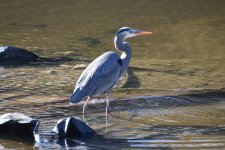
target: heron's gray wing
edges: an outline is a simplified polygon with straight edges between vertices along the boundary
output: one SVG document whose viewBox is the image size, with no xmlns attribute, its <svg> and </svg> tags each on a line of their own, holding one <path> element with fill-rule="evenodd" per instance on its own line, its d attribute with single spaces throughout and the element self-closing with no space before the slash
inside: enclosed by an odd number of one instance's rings
<svg viewBox="0 0 225 150">
<path fill-rule="evenodd" d="M 83 82 L 86 78 L 89 72 L 88 70 L 90 70 L 90 66 L 89 68 L 90 64 L 82 73 L 77 81 L 76 86 L 77 87 L 79 87 Z"/>
<path fill-rule="evenodd" d="M 107 91 L 110 90 L 115 83 L 118 79 L 120 74 L 121 68 L 122 63 L 121 65 L 120 56 L 115 52 L 110 52 L 112 51 L 105 53 L 94 60 L 84 71 L 81 75 L 77 83 L 76 87 L 78 87 L 87 88 L 87 92 L 88 91 L 93 95 L 97 95 Z"/>
</svg>

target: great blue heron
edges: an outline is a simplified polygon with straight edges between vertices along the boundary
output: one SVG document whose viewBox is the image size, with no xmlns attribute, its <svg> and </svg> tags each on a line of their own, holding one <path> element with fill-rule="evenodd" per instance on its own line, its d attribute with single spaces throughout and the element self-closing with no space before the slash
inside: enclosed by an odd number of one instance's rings
<svg viewBox="0 0 225 150">
<path fill-rule="evenodd" d="M 109 103 L 109 96 L 111 93 L 112 89 L 114 85 L 117 81 L 124 73 L 127 69 L 131 59 L 132 54 L 132 50 L 130 44 L 124 41 L 125 39 L 139 35 L 148 35 L 152 33 L 153 32 L 149 32 L 140 30 L 135 30 L 128 27 L 123 27 L 119 29 L 115 35 L 114 42 L 115 48 L 121 52 L 123 53 L 120 56 L 117 52 L 113 51 L 109 51 L 103 54 L 97 58 L 91 63 L 88 66 L 83 72 L 79 78 L 76 84 L 75 88 L 71 97 L 70 100 L 71 103 L 76 103 L 80 102 L 83 98 L 87 97 L 87 99 L 83 107 L 83 117 L 84 119 L 85 107 L 90 99 L 90 97 L 93 97 L 98 96 L 104 93 L 106 93 L 107 97 L 106 106 L 106 116 L 107 118 Z"/>
</svg>

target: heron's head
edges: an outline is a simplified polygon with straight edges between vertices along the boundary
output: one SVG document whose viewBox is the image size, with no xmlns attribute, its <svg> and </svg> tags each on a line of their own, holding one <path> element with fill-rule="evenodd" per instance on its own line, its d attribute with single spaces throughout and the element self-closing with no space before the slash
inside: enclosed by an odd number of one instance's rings
<svg viewBox="0 0 225 150">
<path fill-rule="evenodd" d="M 121 28 L 117 31 L 117 32 L 115 36 L 116 36 L 116 38 L 120 37 L 124 39 L 123 40 L 127 39 L 128 38 L 140 35 L 149 35 L 153 33 L 151 32 L 140 30 L 135 30 L 131 28 L 127 27 L 123 27 Z"/>
</svg>

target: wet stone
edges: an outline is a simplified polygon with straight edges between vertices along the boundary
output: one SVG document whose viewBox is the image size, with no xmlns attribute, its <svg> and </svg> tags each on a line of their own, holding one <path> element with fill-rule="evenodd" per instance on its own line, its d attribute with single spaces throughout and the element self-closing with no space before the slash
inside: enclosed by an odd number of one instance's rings
<svg viewBox="0 0 225 150">
<path fill-rule="evenodd" d="M 55 75 L 53 74 L 57 74 L 57 71 L 53 70 L 52 71 L 51 69 L 50 74 Z"/>
<path fill-rule="evenodd" d="M 87 64 L 78 64 L 74 66 L 73 69 L 85 69 L 87 66 Z"/>
<path fill-rule="evenodd" d="M 85 139 L 95 134 L 96 132 L 84 122 L 82 121 L 78 118 L 72 117 L 67 117 L 69 118 L 61 119 L 59 120 L 53 130 L 53 132 L 54 132 L 58 134 L 60 138 L 64 138 L 81 139 Z"/>
<path fill-rule="evenodd" d="M 0 138 L 4 138 L 13 139 L 17 137 L 20 139 L 26 139 L 34 141 L 41 144 L 42 143 L 44 144 L 49 143 L 49 140 L 44 137 L 43 138 L 41 134 L 39 134 L 39 129 L 40 121 L 38 120 L 33 119 L 21 113 L 8 113 L 0 116 Z M 84 122 L 82 121 L 78 118 L 72 117 L 67 117 L 69 118 L 60 119 L 52 131 L 56 133 L 58 136 L 58 142 L 62 142 L 68 138 L 72 139 L 76 139 L 80 140 L 89 138 L 90 137 L 96 133 L 95 131 Z M 52 140 L 54 138 L 53 134 L 52 136 Z"/>
<path fill-rule="evenodd" d="M 64 64 L 60 65 L 60 67 L 68 69 L 71 69 L 72 67 L 72 66 Z"/>
<path fill-rule="evenodd" d="M 0 47 L 0 59 L 1 63 L 3 61 L 10 61 L 14 62 L 18 61 L 23 62 L 27 62 L 36 61 L 38 57 L 37 55 L 22 48 L 17 47 L 13 46 L 2 46 L 4 47 Z"/>
<path fill-rule="evenodd" d="M 63 52 L 64 55 L 68 55 L 75 54 L 75 52 L 73 51 L 67 51 Z"/>
<path fill-rule="evenodd" d="M 31 118 L 21 113 L 8 113 L 0 116 L 0 136 L 5 137 L 3 136 L 11 137 L 9 136 L 16 137 L 21 137 L 25 138 L 32 139 L 34 140 L 34 136 L 33 133 L 36 126 L 39 122 L 40 121 Z"/>
</svg>

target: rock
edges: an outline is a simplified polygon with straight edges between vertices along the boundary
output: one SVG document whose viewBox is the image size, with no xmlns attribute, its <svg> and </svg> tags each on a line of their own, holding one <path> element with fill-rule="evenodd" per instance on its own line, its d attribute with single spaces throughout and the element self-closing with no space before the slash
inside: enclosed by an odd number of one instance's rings
<svg viewBox="0 0 225 150">
<path fill-rule="evenodd" d="M 78 64 L 74 66 L 73 69 L 85 69 L 87 66 L 87 64 Z"/>
<path fill-rule="evenodd" d="M 0 47 L 0 62 L 8 61 L 12 61 L 29 62 L 36 61 L 39 57 L 35 54 L 24 49 L 18 47 L 10 46 L 2 46 L 4 47 Z"/>
<path fill-rule="evenodd" d="M 34 138 L 36 143 L 41 143 L 39 144 L 43 143 L 47 143 L 50 142 L 46 139 L 40 136 L 39 132 L 39 128 L 40 122 L 38 121 L 33 131 Z"/>
<path fill-rule="evenodd" d="M 59 120 L 56 125 L 52 131 L 58 134 L 59 138 L 65 138 L 80 139 L 84 139 L 89 137 L 90 136 L 94 135 L 96 132 L 84 122 L 77 118 L 73 117 L 67 117 L 69 118 L 61 119 Z"/>
<path fill-rule="evenodd" d="M 3 136 L 7 135 L 7 137 L 11 137 L 9 136 L 16 137 L 21 137 L 30 139 L 31 137 L 34 141 L 34 132 L 37 132 L 38 130 L 39 121 L 31 118 L 21 113 L 8 113 L 0 116 L 0 135 Z"/>
<path fill-rule="evenodd" d="M 71 69 L 73 67 L 70 65 L 63 64 L 61 65 L 60 66 L 60 67 L 68 69 Z"/>
<path fill-rule="evenodd" d="M 70 55 L 74 55 L 76 53 L 73 51 L 66 51 L 62 52 L 63 51 L 55 53 L 58 55 L 65 55 L 63 56 Z"/>
<path fill-rule="evenodd" d="M 17 136 L 17 139 L 23 140 L 25 139 L 35 141 L 39 146 L 41 145 L 50 144 L 52 140 L 49 140 L 39 134 L 39 129 L 40 121 L 38 120 L 33 119 L 21 113 L 8 113 L 6 114 L 0 115 L 0 138 L 4 138 L 15 139 Z M 77 118 L 71 117 L 67 117 L 69 118 L 61 119 L 59 120 L 52 131 L 54 132 L 58 135 L 58 139 L 57 142 L 63 144 L 69 140 L 70 139 L 75 139 L 79 140 L 82 139 L 86 139 L 91 136 L 95 134 L 96 132 L 84 122 Z M 52 139 L 55 139 L 55 135 L 53 136 L 52 134 Z"/>
<path fill-rule="evenodd" d="M 50 74 L 53 75 L 57 74 L 57 71 L 56 70 L 52 70 L 51 69 Z"/>
</svg>

